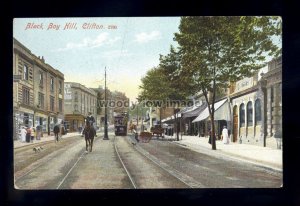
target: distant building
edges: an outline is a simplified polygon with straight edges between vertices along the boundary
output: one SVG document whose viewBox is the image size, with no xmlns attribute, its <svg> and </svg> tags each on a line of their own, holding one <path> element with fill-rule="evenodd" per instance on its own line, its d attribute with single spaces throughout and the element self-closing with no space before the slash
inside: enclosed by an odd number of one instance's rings
<svg viewBox="0 0 300 206">
<path fill-rule="evenodd" d="M 88 112 L 91 112 L 94 117 L 96 118 L 96 108 L 97 98 L 96 93 L 95 91 L 84 86 L 79 83 L 73 82 L 65 82 L 64 88 L 65 116 L 65 123 L 68 130 L 72 132 L 74 131 L 78 131 L 79 129 L 84 127 L 85 123 L 85 117 L 88 116 Z"/>
<path fill-rule="evenodd" d="M 32 52 L 17 40 L 13 38 L 13 73 L 14 77 L 13 88 L 13 101 L 14 123 L 14 139 L 18 138 L 18 132 L 22 126 L 29 127 L 35 127 L 39 125 L 41 126 L 44 133 L 50 134 L 55 124 L 63 120 L 64 106 L 62 89 L 64 85 L 64 74 L 62 73 L 45 62 L 44 57 L 38 57 L 31 53 Z"/>
</svg>

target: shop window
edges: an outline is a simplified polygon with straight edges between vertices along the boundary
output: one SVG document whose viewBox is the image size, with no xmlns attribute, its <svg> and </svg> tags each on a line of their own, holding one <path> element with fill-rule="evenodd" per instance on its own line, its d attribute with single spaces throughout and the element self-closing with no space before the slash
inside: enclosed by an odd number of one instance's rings
<svg viewBox="0 0 300 206">
<path fill-rule="evenodd" d="M 259 99 L 258 98 L 255 102 L 255 124 L 257 125 L 261 125 L 262 120 L 261 111 L 261 100 Z"/>
<path fill-rule="evenodd" d="M 245 108 L 244 104 L 241 104 L 240 107 L 240 127 L 244 127 L 245 125 Z"/>
<path fill-rule="evenodd" d="M 248 102 L 247 107 L 247 126 L 253 126 L 253 111 L 252 102 L 250 102 L 252 101 Z"/>
</svg>

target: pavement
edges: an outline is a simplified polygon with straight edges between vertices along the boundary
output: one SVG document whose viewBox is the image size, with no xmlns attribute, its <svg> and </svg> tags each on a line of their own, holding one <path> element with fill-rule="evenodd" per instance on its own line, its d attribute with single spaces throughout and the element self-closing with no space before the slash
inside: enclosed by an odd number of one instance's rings
<svg viewBox="0 0 300 206">
<path fill-rule="evenodd" d="M 45 135 L 39 140 L 34 139 L 33 141 L 28 143 L 29 142 L 22 142 L 19 140 L 15 140 L 14 143 L 14 148 L 17 148 L 29 145 L 36 144 L 43 142 L 51 141 L 55 140 L 54 133 L 53 135 L 49 135 L 45 134 L 47 135 L 43 134 Z M 72 132 L 74 133 L 68 133 L 62 136 L 61 138 L 64 139 L 70 137 L 77 136 L 81 135 L 81 134 L 77 132 Z"/>
<path fill-rule="evenodd" d="M 216 140 L 216 150 L 212 150 L 211 144 L 208 143 L 208 137 L 188 136 L 179 136 L 179 141 L 176 141 L 176 136 L 169 136 L 165 135 L 165 140 L 168 140 L 175 144 L 192 150 L 197 152 L 202 153 L 220 158 L 230 159 L 240 161 L 246 162 L 268 168 L 278 171 L 282 171 L 282 150 L 274 149 L 266 147 L 259 146 L 247 144 L 242 144 L 230 142 L 229 144 L 223 144 L 222 141 Z M 16 148 L 28 145 L 33 144 L 54 140 L 54 135 L 44 135 L 44 137 L 41 137 L 41 140 L 33 140 L 33 142 L 28 143 L 17 140 L 14 141 L 14 148 Z M 81 135 L 77 132 L 72 133 L 68 133 L 62 136 L 63 139 L 69 137 Z M 154 140 L 156 137 L 153 137 Z"/>
<path fill-rule="evenodd" d="M 223 142 L 219 140 L 216 141 L 216 150 L 212 150 L 212 146 L 208 142 L 208 137 L 188 136 L 179 136 L 179 141 L 175 141 L 175 136 L 166 136 L 165 134 L 165 138 L 170 140 L 174 143 L 184 147 L 188 148 L 197 152 L 203 153 L 220 158 L 224 158 L 229 159 L 246 162 L 278 171 L 282 171 L 282 150 L 265 147 L 247 144 L 242 144 L 230 142 L 229 144 L 223 144 Z"/>
</svg>

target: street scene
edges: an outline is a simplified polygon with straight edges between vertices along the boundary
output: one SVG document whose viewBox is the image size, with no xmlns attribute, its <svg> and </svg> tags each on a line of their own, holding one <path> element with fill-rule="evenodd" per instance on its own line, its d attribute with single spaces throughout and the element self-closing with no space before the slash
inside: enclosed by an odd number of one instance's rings
<svg viewBox="0 0 300 206">
<path fill-rule="evenodd" d="M 113 189 L 161 189 L 212 188 L 280 188 L 284 186 L 283 178 L 282 155 L 284 149 L 282 131 L 282 21 L 280 17 L 270 16 L 220 16 L 216 17 L 192 16 L 188 17 L 59 18 L 15 18 L 13 24 L 13 134 L 14 186 L 16 190 Z"/>
</svg>

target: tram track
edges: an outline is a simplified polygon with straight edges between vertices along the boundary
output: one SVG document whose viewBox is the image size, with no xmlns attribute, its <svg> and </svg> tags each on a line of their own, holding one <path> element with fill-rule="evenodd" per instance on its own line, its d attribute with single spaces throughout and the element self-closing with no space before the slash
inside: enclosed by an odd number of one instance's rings
<svg viewBox="0 0 300 206">
<path fill-rule="evenodd" d="M 31 165 L 24 169 L 15 173 L 15 184 L 16 188 L 18 188 L 17 184 L 18 182 L 26 180 L 32 173 L 36 172 L 40 168 L 47 165 L 50 162 L 56 159 L 60 159 L 58 158 L 63 152 L 67 151 L 65 147 L 62 147 L 39 160 L 35 162 Z M 60 188 L 68 177 L 69 175 L 86 153 L 85 149 L 85 145 L 83 148 L 79 150 L 75 156 L 76 158 L 69 160 L 67 166 L 64 166 L 64 168 L 67 167 L 69 168 L 63 177 L 54 182 L 58 182 L 57 186 L 55 186 L 55 189 L 60 189 Z M 68 145 L 69 148 L 76 147 L 80 141 L 84 141 L 82 139 L 78 139 L 78 140 L 74 142 L 73 141 L 71 145 Z M 95 139 L 94 143 L 98 141 L 99 140 Z"/>
<path fill-rule="evenodd" d="M 45 156 L 34 162 L 30 165 L 25 168 L 21 169 L 22 170 L 15 171 L 15 183 L 18 181 L 22 180 L 22 179 L 30 174 L 35 171 L 42 166 L 53 160 L 65 150 L 65 147 L 63 147 L 50 153 Z M 77 144 L 80 140 L 74 142 L 68 147 L 71 147 Z M 48 144 L 44 144 L 42 145 L 46 145 Z"/>
<path fill-rule="evenodd" d="M 123 161 L 118 151 L 118 150 L 115 140 L 116 142 L 116 136 L 114 136 L 113 145 L 114 143 L 114 148 L 119 159 L 121 164 L 122 164 L 123 167 L 126 172 L 126 173 L 129 178 L 131 183 L 135 190 L 136 188 L 137 190 L 137 186 L 135 182 L 130 174 Z"/>
<path fill-rule="evenodd" d="M 59 183 L 56 188 L 56 189 L 60 189 L 61 187 L 67 179 L 72 171 L 77 167 L 79 162 L 83 159 L 84 155 L 87 155 L 89 152 L 86 151 L 86 148 L 83 148 L 82 151 L 78 152 L 81 153 L 79 157 L 78 157 L 76 161 L 71 167 L 66 174 Z M 95 138 L 93 144 L 94 144 L 100 140 L 100 138 Z"/>
<path fill-rule="evenodd" d="M 135 145 L 134 148 L 141 154 L 159 167 L 165 171 L 170 175 L 182 182 L 190 188 L 204 188 L 205 186 L 203 184 L 189 176 L 173 168 L 169 165 L 161 161 L 138 145 Z"/>
<path fill-rule="evenodd" d="M 203 185 L 192 178 L 176 170 L 170 166 L 160 161 L 159 160 L 148 153 L 140 147 L 138 145 L 134 145 L 134 150 L 146 160 L 148 160 L 148 165 L 149 163 L 153 165 L 154 165 L 154 167 L 160 170 L 164 177 L 164 179 L 169 178 L 171 178 L 173 182 L 180 182 L 180 187 L 187 188 L 199 188 L 204 187 Z M 129 172 L 131 168 L 126 168 L 125 164 L 123 162 L 122 164 L 124 168 L 127 172 L 129 177 L 132 181 L 133 183 L 131 184 L 136 185 L 137 185 L 134 180 L 134 178 L 131 178 L 135 175 L 131 175 Z M 131 142 L 128 139 L 128 137 L 126 137 L 126 141 L 129 146 L 132 146 Z M 120 161 L 124 162 L 121 156 L 118 151 L 117 152 L 120 159 Z M 130 167 L 130 163 L 128 159 L 127 163 Z M 114 143 L 116 148 L 117 151 L 116 143 Z M 140 188 L 137 186 L 135 186 L 135 188 Z"/>
<path fill-rule="evenodd" d="M 142 148 L 140 146 L 136 146 L 135 148 L 138 152 L 151 161 L 169 174 L 171 175 L 182 182 L 190 188 L 204 188 L 205 186 L 201 183 L 197 181 L 185 174 L 173 168 L 167 164 L 157 159 L 157 158 L 150 154 Z"/>
</svg>

